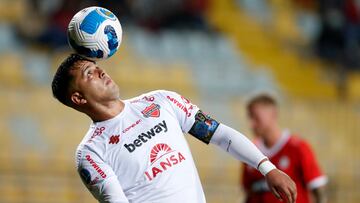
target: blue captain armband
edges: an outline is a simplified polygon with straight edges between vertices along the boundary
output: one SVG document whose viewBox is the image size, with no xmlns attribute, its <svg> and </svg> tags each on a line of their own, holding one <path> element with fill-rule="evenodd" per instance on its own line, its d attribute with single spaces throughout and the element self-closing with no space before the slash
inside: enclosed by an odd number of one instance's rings
<svg viewBox="0 0 360 203">
<path fill-rule="evenodd" d="M 218 127 L 220 123 L 213 119 L 208 115 L 204 114 L 200 109 L 196 114 L 195 117 L 195 121 L 189 132 L 189 134 L 190 134 L 203 142 L 207 144 L 209 144 L 210 141 L 214 133 Z"/>
</svg>

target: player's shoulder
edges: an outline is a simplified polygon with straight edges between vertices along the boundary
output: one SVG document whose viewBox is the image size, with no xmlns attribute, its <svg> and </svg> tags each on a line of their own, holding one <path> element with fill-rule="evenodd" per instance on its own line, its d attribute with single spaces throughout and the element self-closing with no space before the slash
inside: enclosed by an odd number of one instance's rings
<svg viewBox="0 0 360 203">
<path fill-rule="evenodd" d="M 287 144 L 289 146 L 299 148 L 306 146 L 306 147 L 310 145 L 309 144 L 302 136 L 301 138 L 301 135 L 294 133 L 292 133 L 289 138 L 289 140 Z"/>
<path fill-rule="evenodd" d="M 106 150 L 104 143 L 101 138 L 103 137 L 103 134 L 106 128 L 106 126 L 99 126 L 95 124 L 92 124 L 80 143 L 79 144 L 76 149 L 75 154 L 76 159 L 76 163 L 79 164 L 80 160 L 84 159 L 85 156 L 91 154 L 95 154 L 98 156 L 100 156 L 104 154 Z"/>
<path fill-rule="evenodd" d="M 132 98 L 128 100 L 139 99 L 143 99 L 145 97 L 155 96 L 160 97 L 166 95 L 177 94 L 176 92 L 168 90 L 160 89 L 156 90 L 155 90 L 147 92 L 133 98 Z"/>
<path fill-rule="evenodd" d="M 79 145 L 79 147 L 83 146 L 90 147 L 95 143 L 101 140 L 98 139 L 101 138 L 102 138 L 106 131 L 106 130 L 110 130 L 108 129 L 112 127 L 111 126 L 106 124 L 107 123 L 102 122 L 101 124 L 93 123 L 91 124 L 89 128 Z"/>
<path fill-rule="evenodd" d="M 88 150 L 86 146 L 85 145 L 85 144 L 80 143 L 77 147 L 75 151 L 75 163 L 77 168 L 79 168 L 79 167 L 82 163 L 84 157 Z"/>
<path fill-rule="evenodd" d="M 174 97 L 179 96 L 179 94 L 173 91 L 165 90 L 155 90 L 153 91 L 147 92 L 135 97 L 125 100 L 131 103 L 148 102 L 160 102 L 168 100 L 169 98 L 173 98 Z"/>
<path fill-rule="evenodd" d="M 78 168 L 83 164 L 87 162 L 91 162 L 93 160 L 103 160 L 104 151 L 97 147 L 93 147 L 95 146 L 88 143 L 80 143 L 77 147 L 75 153 L 75 159 L 76 167 Z"/>
</svg>

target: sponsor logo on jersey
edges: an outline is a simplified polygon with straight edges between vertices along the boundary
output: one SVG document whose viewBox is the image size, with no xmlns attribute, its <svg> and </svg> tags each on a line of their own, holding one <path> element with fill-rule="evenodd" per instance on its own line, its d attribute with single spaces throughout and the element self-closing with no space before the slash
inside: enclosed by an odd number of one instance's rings
<svg viewBox="0 0 360 203">
<path fill-rule="evenodd" d="M 124 134 L 130 130 L 131 129 L 138 125 L 142 120 L 140 119 L 138 120 L 129 126 L 125 128 L 122 132 Z"/>
<path fill-rule="evenodd" d="M 131 153 L 135 151 L 136 149 L 136 148 L 140 147 L 148 141 L 158 134 L 162 132 L 167 132 L 168 130 L 168 128 L 165 120 L 162 121 L 147 131 L 140 134 L 137 137 L 133 142 L 124 144 L 124 147 Z"/>
<path fill-rule="evenodd" d="M 150 159 L 151 167 L 147 170 L 144 173 L 146 177 L 149 181 L 151 181 L 159 175 L 185 160 L 185 158 L 182 153 L 171 149 L 167 144 L 161 143 L 160 144 L 156 144 L 152 149 L 150 155 Z"/>
<path fill-rule="evenodd" d="M 286 156 L 282 156 L 279 161 L 278 165 L 281 170 L 285 170 L 288 169 L 288 168 L 290 164 L 290 159 Z"/>
<path fill-rule="evenodd" d="M 120 140 L 120 135 L 112 135 L 109 140 L 109 144 L 118 144 L 118 143 Z"/>
<path fill-rule="evenodd" d="M 176 99 L 172 97 L 168 96 L 167 95 L 167 99 L 169 99 L 174 105 L 180 109 L 185 113 L 187 117 L 190 117 L 191 116 L 190 109 L 191 111 L 194 107 L 190 102 L 189 100 L 181 96 L 182 99 L 185 104 L 184 104 L 181 102 L 180 102 Z"/>
<path fill-rule="evenodd" d="M 95 137 L 100 136 L 101 136 L 103 132 L 105 129 L 105 127 L 97 127 L 94 132 L 93 134 L 87 142 L 91 142 Z"/>
<path fill-rule="evenodd" d="M 153 102 L 155 99 L 155 97 L 151 95 L 149 96 L 144 96 L 143 99 L 149 102 Z"/>
<path fill-rule="evenodd" d="M 145 96 L 140 99 L 136 99 L 129 102 L 132 103 L 136 103 L 142 101 L 140 100 L 144 100 L 148 102 L 153 102 L 155 99 L 156 98 L 152 95 L 148 96 Z"/>
<path fill-rule="evenodd" d="M 145 118 L 154 117 L 159 117 L 160 115 L 160 105 L 153 103 L 151 105 L 147 107 L 142 111 L 141 111 Z"/>
<path fill-rule="evenodd" d="M 85 157 L 86 159 L 90 164 L 97 172 L 102 178 L 106 178 L 107 176 L 106 174 L 98 165 L 91 157 L 90 155 L 86 155 Z"/>
</svg>

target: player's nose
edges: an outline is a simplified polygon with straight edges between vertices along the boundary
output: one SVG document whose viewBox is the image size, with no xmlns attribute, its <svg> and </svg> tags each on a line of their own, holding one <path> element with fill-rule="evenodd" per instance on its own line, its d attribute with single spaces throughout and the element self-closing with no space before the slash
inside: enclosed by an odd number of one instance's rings
<svg viewBox="0 0 360 203">
<path fill-rule="evenodd" d="M 102 69 L 98 69 L 99 73 L 99 77 L 102 78 L 104 78 L 106 74 L 104 70 Z"/>
</svg>

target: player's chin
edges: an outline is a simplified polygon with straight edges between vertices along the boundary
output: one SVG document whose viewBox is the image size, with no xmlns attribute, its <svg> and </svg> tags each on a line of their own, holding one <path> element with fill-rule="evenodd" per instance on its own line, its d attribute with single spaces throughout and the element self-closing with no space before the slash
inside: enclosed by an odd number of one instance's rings
<svg viewBox="0 0 360 203">
<path fill-rule="evenodd" d="M 120 94 L 119 89 L 116 84 L 111 90 L 111 93 L 110 93 L 112 96 L 112 98 L 117 99 L 121 98 L 120 97 Z"/>
</svg>

